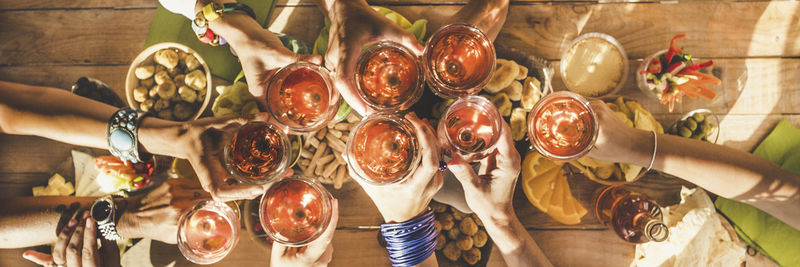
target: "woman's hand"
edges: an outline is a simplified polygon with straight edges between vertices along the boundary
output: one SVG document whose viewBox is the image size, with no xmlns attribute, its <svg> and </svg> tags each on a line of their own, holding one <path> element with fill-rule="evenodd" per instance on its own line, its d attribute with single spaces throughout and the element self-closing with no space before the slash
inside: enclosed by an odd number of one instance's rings
<svg viewBox="0 0 800 267">
<path fill-rule="evenodd" d="M 421 163 L 410 177 L 400 183 L 385 185 L 371 185 L 359 179 L 355 179 L 372 199 L 386 222 L 403 222 L 411 219 L 423 213 L 431 200 L 441 187 L 443 183 L 442 173 L 438 171 L 440 155 L 437 139 L 431 127 L 412 113 L 406 116 L 416 130 L 421 154 Z M 350 173 L 355 173 L 349 166 Z"/>
<path fill-rule="evenodd" d="M 598 135 L 593 148 L 589 151 L 587 155 L 596 159 L 609 162 L 622 162 L 633 163 L 650 162 L 653 145 L 653 138 L 651 132 L 635 129 L 624 124 L 610 108 L 600 100 L 593 100 L 589 103 L 597 117 L 599 128 Z"/>
<path fill-rule="evenodd" d="M 269 115 L 262 113 L 254 115 L 228 118 L 206 118 L 185 123 L 175 129 L 169 129 L 165 135 L 175 136 L 167 140 L 174 140 L 167 145 L 173 148 L 167 155 L 187 159 L 191 164 L 198 177 L 200 184 L 205 191 L 209 192 L 214 199 L 220 201 L 227 201 L 243 199 L 251 199 L 264 193 L 268 185 L 252 185 L 240 183 L 231 176 L 224 165 L 224 147 L 230 139 L 240 127 L 250 121 L 261 120 L 267 120 Z M 285 175 L 291 175 L 291 169 Z"/>
<path fill-rule="evenodd" d="M 332 207 L 332 211 L 331 220 L 326 229 L 317 239 L 302 247 L 288 247 L 278 243 L 273 243 L 270 260 L 270 266 L 327 266 L 332 259 L 333 249 L 332 241 L 338 220 L 339 214 L 337 199 L 332 199 L 331 203 Z"/>
<path fill-rule="evenodd" d="M 355 66 L 363 48 L 368 45 L 380 41 L 394 41 L 406 47 L 416 55 L 421 55 L 424 49 L 418 42 L 415 37 L 373 9 L 363 0 L 357 1 L 335 1 L 326 5 L 331 23 L 330 32 L 329 46 L 325 56 L 326 66 L 332 73 L 335 86 L 339 91 L 346 102 L 360 114 L 364 115 L 374 112 L 359 95 L 354 78 Z"/>
<path fill-rule="evenodd" d="M 479 173 L 475 173 L 471 165 L 457 154 L 453 154 L 453 159 L 448 163 L 448 167 L 461 184 L 464 190 L 467 204 L 482 220 L 487 221 L 500 218 L 504 220 L 514 215 L 512 204 L 513 193 L 520 170 L 520 155 L 515 149 L 510 129 L 507 123 L 503 120 L 496 150 L 480 161 Z"/>
<path fill-rule="evenodd" d="M 143 195 L 129 198 L 126 209 L 121 216 L 118 225 L 118 230 L 120 235 L 127 238 L 148 238 L 175 245 L 177 241 L 177 231 L 180 218 L 201 201 L 210 199 L 210 195 L 201 188 L 198 184 L 191 180 L 182 178 L 180 179 L 168 179 L 162 184 Z"/>
<path fill-rule="evenodd" d="M 446 24 L 456 24 L 454 23 L 474 25 L 484 33 L 490 40 L 494 41 L 499 33 L 507 17 L 509 2 L 508 0 L 471 0 L 470 2 L 460 9 L 457 13 L 447 20 Z"/>
<path fill-rule="evenodd" d="M 300 61 L 304 61 L 319 65 L 323 59 L 317 55 L 303 55 L 294 53 L 284 46 L 278 37 L 267 29 L 263 29 L 254 19 L 242 12 L 230 12 L 218 19 L 209 23 L 209 27 L 216 33 L 226 39 L 240 60 L 250 93 L 255 96 L 262 109 L 266 106 L 266 97 L 265 92 L 271 77 L 278 69 L 290 64 Z"/>
<path fill-rule="evenodd" d="M 120 259 L 119 250 L 115 242 L 102 239 L 102 248 L 98 249 L 97 238 L 97 229 L 96 222 L 90 218 L 88 210 L 76 218 L 72 218 L 69 222 L 58 235 L 58 239 L 54 246 L 52 255 L 45 254 L 31 250 L 26 251 L 22 254 L 24 258 L 42 266 L 50 267 L 55 266 L 80 267 L 119 266 Z"/>
</svg>

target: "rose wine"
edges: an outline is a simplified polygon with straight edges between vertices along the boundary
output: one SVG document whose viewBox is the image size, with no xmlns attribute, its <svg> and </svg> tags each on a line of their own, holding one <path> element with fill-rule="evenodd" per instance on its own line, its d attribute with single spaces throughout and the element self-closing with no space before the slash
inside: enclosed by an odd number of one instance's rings
<svg viewBox="0 0 800 267">
<path fill-rule="evenodd" d="M 449 147 L 444 150 L 459 153 L 459 155 L 470 160 L 476 160 L 486 156 L 494 147 L 499 137 L 500 127 L 500 116 L 493 104 L 485 98 L 477 96 L 470 96 L 465 98 L 461 98 L 453 103 L 448 109 L 439 124 L 438 129 L 439 138 L 442 144 L 449 144 Z"/>
<path fill-rule="evenodd" d="M 396 43 L 390 42 L 381 42 L 367 48 L 361 55 L 357 63 L 355 77 L 357 87 L 363 99 L 373 108 L 382 109 L 402 110 L 407 108 L 417 101 L 421 95 L 422 89 L 421 85 L 424 78 L 417 58 L 406 48 Z"/>
<path fill-rule="evenodd" d="M 540 100 L 534 107 L 529 119 L 529 136 L 534 147 L 544 155 L 552 159 L 561 160 L 569 160 L 578 158 L 588 152 L 596 138 L 598 127 L 595 115 L 585 99 L 574 93 L 561 91 L 551 94 Z"/>
<path fill-rule="evenodd" d="M 226 148 L 226 161 L 229 171 L 242 181 L 247 182 L 263 184 L 268 182 L 275 177 L 283 173 L 288 164 L 291 151 L 288 139 L 284 133 L 279 131 L 275 126 L 262 122 L 252 122 L 244 125 L 235 133 L 230 143 Z"/>
<path fill-rule="evenodd" d="M 295 131 L 301 132 L 312 131 L 326 124 L 338 108 L 339 95 L 332 87 L 328 73 L 320 67 L 309 63 L 296 63 L 281 69 L 271 80 L 267 90 L 267 106 L 270 113 L 279 123 Z"/>
<path fill-rule="evenodd" d="M 488 81 L 495 65 L 495 52 L 491 41 L 478 29 L 470 25 L 458 24 L 452 24 L 444 27 L 432 35 L 426 47 L 424 61 L 426 78 L 437 94 L 452 97 L 460 97 L 474 94 L 480 91 Z"/>
<path fill-rule="evenodd" d="M 284 179 L 273 184 L 263 197 L 260 209 L 260 217 L 266 231 L 272 239 L 280 243 L 298 246 L 312 241 L 322 233 L 329 222 L 331 217 L 330 196 L 322 186 L 309 179 L 293 177 Z"/>
<path fill-rule="evenodd" d="M 372 183 L 378 184 L 398 182 L 406 177 L 416 166 L 419 160 L 418 153 L 418 146 L 415 132 L 411 123 L 400 117 L 377 114 L 366 118 L 354 128 L 348 140 L 348 155 L 358 177 Z"/>
<path fill-rule="evenodd" d="M 618 236 L 631 243 L 643 243 L 651 241 L 660 242 L 666 240 L 669 234 L 669 229 L 662 221 L 662 215 L 661 208 L 653 201 L 641 194 L 636 193 L 617 187 L 610 187 L 603 189 L 596 200 L 595 209 L 596 214 L 601 221 L 607 224 L 611 224 Z"/>
<path fill-rule="evenodd" d="M 180 250 L 186 258 L 193 262 L 201 264 L 208 264 L 216 262 L 225 257 L 232 249 L 235 245 L 238 239 L 239 229 L 239 220 L 234 211 L 225 203 L 210 201 L 204 201 L 195 206 L 192 210 L 181 218 L 178 231 L 178 241 Z"/>
</svg>

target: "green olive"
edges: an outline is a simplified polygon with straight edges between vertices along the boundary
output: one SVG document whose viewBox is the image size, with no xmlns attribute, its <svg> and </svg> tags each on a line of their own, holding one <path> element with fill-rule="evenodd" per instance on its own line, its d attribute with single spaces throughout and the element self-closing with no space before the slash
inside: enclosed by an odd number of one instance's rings
<svg viewBox="0 0 800 267">
<path fill-rule="evenodd" d="M 692 131 L 686 127 L 680 127 L 678 132 L 680 136 L 685 137 L 690 137 L 692 135 Z"/>
<path fill-rule="evenodd" d="M 696 113 L 692 115 L 692 119 L 693 117 L 696 121 L 697 122 L 701 122 L 705 121 L 707 114 L 701 113 Z"/>
<path fill-rule="evenodd" d="M 697 128 L 697 122 L 691 117 L 687 119 L 686 122 L 685 126 L 691 130 L 691 131 L 695 131 Z"/>
</svg>

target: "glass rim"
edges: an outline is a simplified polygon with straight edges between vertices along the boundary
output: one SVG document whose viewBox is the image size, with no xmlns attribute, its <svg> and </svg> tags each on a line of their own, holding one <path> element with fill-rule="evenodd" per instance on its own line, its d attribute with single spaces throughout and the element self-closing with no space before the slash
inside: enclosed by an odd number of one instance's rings
<svg viewBox="0 0 800 267">
<path fill-rule="evenodd" d="M 407 109 L 414 104 L 421 98 L 423 91 L 423 85 L 425 81 L 424 71 L 418 56 L 405 46 L 397 42 L 385 40 L 365 45 L 362 50 L 357 60 L 353 76 L 355 85 L 360 98 L 369 106 L 375 110 L 384 111 L 395 111 L 399 112 Z M 417 71 L 417 81 L 415 85 L 410 88 L 411 92 L 409 97 L 405 100 L 393 105 L 383 105 L 375 103 L 367 98 L 363 87 L 360 82 L 361 75 L 359 70 L 370 59 L 367 56 L 378 50 L 386 48 L 396 49 L 411 58 Z"/>
<path fill-rule="evenodd" d="M 321 77 L 325 84 L 329 95 L 328 103 L 328 107 L 320 117 L 321 119 L 307 126 L 294 126 L 285 122 L 277 115 L 277 111 L 273 111 L 269 101 L 266 105 L 267 111 L 280 127 L 285 129 L 290 133 L 297 133 L 299 134 L 311 132 L 318 130 L 326 125 L 334 118 L 341 101 L 340 92 L 333 87 L 333 82 L 329 70 L 319 65 L 308 62 L 301 61 L 290 64 L 279 69 L 269 80 L 264 97 L 268 97 L 269 92 L 276 87 L 283 84 L 283 80 L 290 74 L 296 70 L 303 68 L 310 69 Z M 279 79 L 282 83 L 277 83 Z"/>
<path fill-rule="evenodd" d="M 224 202 L 213 200 L 203 200 L 194 205 L 192 209 L 182 215 L 178 223 L 177 238 L 177 245 L 182 255 L 188 260 L 196 264 L 200 264 L 204 265 L 216 263 L 225 258 L 237 245 L 241 229 L 240 223 L 240 219 L 231 207 Z M 192 251 L 182 234 L 186 232 L 186 220 L 200 210 L 208 208 L 214 209 L 231 223 L 232 233 L 230 246 L 216 253 L 207 253 L 211 256 L 205 258 Z"/>
<path fill-rule="evenodd" d="M 287 133 L 283 131 L 274 124 L 263 121 L 251 121 L 239 127 L 234 134 L 230 136 L 224 147 L 223 155 L 225 166 L 229 174 L 235 178 L 239 182 L 252 185 L 263 185 L 272 182 L 282 175 L 289 167 L 292 162 L 292 153 L 291 142 L 288 137 Z M 280 144 L 283 149 L 282 151 L 281 160 L 275 170 L 269 174 L 253 177 L 238 170 L 231 162 L 231 157 L 233 141 L 238 134 L 240 129 L 249 125 L 262 125 L 275 131 L 280 136 Z"/>
<path fill-rule="evenodd" d="M 270 186 L 261 197 L 258 208 L 259 223 L 261 223 L 265 233 L 275 242 L 291 247 L 299 247 L 307 244 L 319 238 L 327 229 L 332 218 L 333 207 L 331 202 L 333 197 L 321 183 L 315 179 L 301 174 L 296 174 L 279 180 L 270 185 Z M 299 181 L 307 184 L 322 196 L 321 198 L 323 209 L 323 218 L 321 226 L 310 236 L 308 238 L 295 242 L 288 241 L 277 234 L 272 232 L 271 224 L 266 223 L 264 210 L 265 201 L 272 191 L 278 186 L 293 181 Z"/>
<path fill-rule="evenodd" d="M 390 113 L 373 113 L 363 119 L 353 127 L 349 134 L 345 151 L 347 158 L 348 166 L 351 167 L 355 175 L 350 175 L 371 185 L 385 185 L 399 183 L 407 179 L 416 169 L 420 163 L 421 159 L 419 148 L 419 141 L 417 140 L 416 131 L 413 125 L 408 120 L 401 116 Z M 363 169 L 358 163 L 353 152 L 355 144 L 355 136 L 369 121 L 380 120 L 387 120 L 400 126 L 401 129 L 407 132 L 412 139 L 411 146 L 411 150 L 415 152 L 408 168 L 404 171 L 402 175 L 392 180 L 380 182 L 370 179 Z"/>
<path fill-rule="evenodd" d="M 487 112 L 492 119 L 492 123 L 497 132 L 493 133 L 490 145 L 480 151 L 467 151 L 458 146 L 454 145 L 453 141 L 445 131 L 444 136 L 445 136 L 449 146 L 453 148 L 461 154 L 469 157 L 478 155 L 485 156 L 484 154 L 494 150 L 500 138 L 500 133 L 502 125 L 499 120 L 503 119 L 494 105 L 489 100 L 482 96 L 471 95 L 473 96 L 462 97 L 458 99 L 450 105 L 443 115 L 439 123 L 439 127 L 443 127 L 446 132 L 446 121 L 448 117 L 454 110 L 458 103 L 464 107 L 476 106 L 480 109 L 482 109 Z"/>
<path fill-rule="evenodd" d="M 532 109 L 528 117 L 527 122 L 529 141 L 536 151 L 537 151 L 549 159 L 562 162 L 569 161 L 580 158 L 589 152 L 593 147 L 599 133 L 599 123 L 597 117 L 588 100 L 579 94 L 571 91 L 556 91 L 558 92 L 553 92 L 543 97 L 538 101 Z M 585 107 L 590 115 L 592 122 L 593 129 L 591 138 L 584 148 L 575 154 L 563 156 L 557 155 L 543 148 L 539 143 L 539 139 L 535 132 L 535 121 L 542 109 L 553 99 L 558 97 L 567 97 L 579 101 L 583 107 Z"/>
<path fill-rule="evenodd" d="M 620 79 L 616 86 L 610 90 L 594 96 L 588 96 L 591 97 L 600 97 L 610 95 L 614 95 L 619 92 L 626 83 L 626 79 L 629 73 L 629 60 L 624 48 L 618 40 L 609 34 L 597 32 L 589 32 L 581 35 L 572 40 L 568 45 L 562 48 L 561 55 L 561 63 L 574 45 L 582 40 L 592 38 L 599 38 L 613 45 L 621 55 L 623 64 Z M 566 79 L 565 73 L 567 64 L 561 64 L 560 63 L 559 70 L 561 79 L 565 86 L 569 91 L 577 93 Z"/>
<path fill-rule="evenodd" d="M 426 81 L 431 87 L 433 92 L 437 95 L 447 98 L 454 98 L 467 96 L 477 94 L 490 80 L 495 69 L 496 61 L 496 53 L 494 45 L 487 35 L 474 25 L 463 23 L 454 23 L 440 27 L 437 31 L 432 34 L 424 48 L 422 64 L 423 64 Z M 477 39 L 483 41 L 488 42 L 489 56 L 491 62 L 489 70 L 482 81 L 473 85 L 461 87 L 453 86 L 445 84 L 434 70 L 434 68 L 430 63 L 432 55 L 433 46 L 444 37 L 443 33 L 447 33 L 460 29 L 466 29 L 468 34 L 472 35 Z"/>
</svg>

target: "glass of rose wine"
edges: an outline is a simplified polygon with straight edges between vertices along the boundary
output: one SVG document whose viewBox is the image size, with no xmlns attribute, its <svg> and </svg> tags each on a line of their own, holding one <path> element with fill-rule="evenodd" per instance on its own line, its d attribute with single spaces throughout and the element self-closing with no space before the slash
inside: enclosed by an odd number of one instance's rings
<svg viewBox="0 0 800 267">
<path fill-rule="evenodd" d="M 398 115 L 375 113 L 365 118 L 353 128 L 348 138 L 346 150 L 348 161 L 357 178 L 370 184 L 377 185 L 396 183 L 402 181 L 411 175 L 420 162 L 420 151 L 415 128 L 408 120 Z"/>
<path fill-rule="evenodd" d="M 186 259 L 197 264 L 210 264 L 215 263 L 227 256 L 232 249 L 236 246 L 239 237 L 240 225 L 239 218 L 231 207 L 225 203 L 212 200 L 207 200 L 199 203 L 186 214 L 182 216 L 179 222 L 177 242 L 179 249 Z"/>
<path fill-rule="evenodd" d="M 324 126 L 334 117 L 338 109 L 340 100 L 339 93 L 333 87 L 329 72 L 320 66 L 304 62 L 297 62 L 282 68 L 270 79 L 266 94 L 268 112 L 278 123 L 287 128 L 290 133 L 303 133 L 315 131 Z"/>
<path fill-rule="evenodd" d="M 489 80 L 494 69 L 496 57 L 493 44 L 486 35 L 474 26 L 465 24 L 452 24 L 443 27 L 432 35 L 425 48 L 423 59 L 426 79 L 436 94 L 448 98 L 461 97 L 478 93 Z"/>
<path fill-rule="evenodd" d="M 265 231 L 273 241 L 288 246 L 302 246 L 318 238 L 325 230 L 329 224 L 332 214 L 331 195 L 318 181 L 302 176 L 297 175 L 279 180 L 272 185 L 262 197 L 259 210 L 260 221 Z"/>
<path fill-rule="evenodd" d="M 494 150 L 500 135 L 501 123 L 501 117 L 494 105 L 484 97 L 478 96 L 469 96 L 461 98 L 452 103 L 445 112 L 438 124 L 437 134 L 441 144 L 445 145 L 444 151 L 449 154 L 456 153 L 461 157 L 469 161 L 479 160 L 485 157 Z"/>
<path fill-rule="evenodd" d="M 363 100 L 371 107 L 377 110 L 387 110 L 394 111 L 407 109 L 419 99 L 422 93 L 424 77 L 418 58 L 412 51 L 400 44 L 389 41 L 383 41 L 366 47 L 359 57 L 356 67 L 354 76 L 357 89 Z"/>
<path fill-rule="evenodd" d="M 533 108 L 528 119 L 528 133 L 533 147 L 543 155 L 553 160 L 566 161 L 577 159 L 586 154 L 593 146 L 598 134 L 598 124 L 596 116 L 586 99 L 576 93 L 565 91 L 559 91 L 548 95 L 541 99 Z"/>
<path fill-rule="evenodd" d="M 232 137 L 224 149 L 225 164 L 230 174 L 240 182 L 251 184 L 266 184 L 280 177 L 288 168 L 291 163 L 291 147 L 290 142 L 285 132 L 280 130 L 275 125 L 259 121 L 255 121 L 242 125 Z"/>
</svg>

